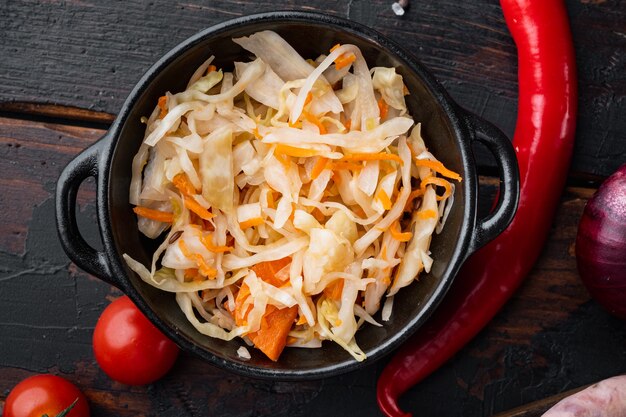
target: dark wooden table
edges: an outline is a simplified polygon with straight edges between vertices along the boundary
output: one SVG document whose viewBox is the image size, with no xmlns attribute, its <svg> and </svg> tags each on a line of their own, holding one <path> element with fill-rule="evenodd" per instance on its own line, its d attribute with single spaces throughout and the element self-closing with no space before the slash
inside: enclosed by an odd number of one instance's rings
<svg viewBox="0 0 626 417">
<path fill-rule="evenodd" d="M 461 105 L 493 122 L 512 137 L 516 115 L 516 52 L 496 1 L 413 0 L 404 18 L 395 17 L 390 8 L 391 0 L 337 2 L 328 0 L 278 3 L 267 1 L 189 1 L 1 0 L 0 5 L 0 369 L 0 408 L 11 387 L 27 376 L 43 372 L 57 373 L 79 385 L 89 398 L 94 416 L 380 416 L 375 400 L 375 383 L 388 358 L 372 363 L 361 371 L 319 381 L 296 383 L 259 381 L 236 376 L 183 354 L 170 374 L 154 385 L 133 388 L 110 381 L 97 367 L 91 349 L 91 335 L 100 312 L 119 292 L 71 264 L 60 247 L 55 231 L 53 194 L 57 176 L 68 161 L 102 135 L 141 74 L 161 55 L 196 31 L 235 16 L 278 9 L 320 10 L 362 22 L 401 42 L 428 66 Z M 619 0 L 567 0 L 577 53 L 580 93 L 577 141 L 568 184 L 542 256 L 520 290 L 485 330 L 452 360 L 402 398 L 402 407 L 421 416 L 487 416 L 626 371 L 626 325 L 608 314 L 588 296 L 577 275 L 573 247 L 580 213 L 601 180 L 626 161 L 626 3 Z M 94 185 L 87 182 L 79 194 L 80 227 L 92 244 L 98 245 Z M 479 159 L 484 184 L 492 183 L 493 163 L 482 155 Z"/>
</svg>

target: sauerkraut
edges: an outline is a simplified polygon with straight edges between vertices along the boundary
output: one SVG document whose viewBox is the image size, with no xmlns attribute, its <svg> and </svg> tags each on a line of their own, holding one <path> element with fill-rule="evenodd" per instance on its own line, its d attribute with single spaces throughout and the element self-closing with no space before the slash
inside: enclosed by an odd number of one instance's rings
<svg viewBox="0 0 626 417">
<path fill-rule="evenodd" d="M 133 161 L 130 200 L 138 217 L 138 229 L 148 237 L 162 239 L 150 266 L 143 265 L 124 253 L 128 265 L 146 283 L 172 293 L 189 322 L 203 335 L 228 340 L 239 337 L 262 351 L 276 361 L 285 346 L 316 348 L 325 340 L 333 340 L 359 361 L 366 359 L 355 338 L 358 329 L 366 323 L 379 326 L 393 314 L 393 295 L 429 270 L 434 261 L 429 250 L 432 234 L 440 231 L 453 203 L 454 183 L 462 177 L 444 167 L 427 148 L 404 100 L 409 91 L 395 68 L 369 67 L 357 46 L 339 43 L 318 58 L 305 59 L 275 32 L 263 31 L 233 41 L 255 56 L 251 62 L 234 62 L 229 72 L 212 66 L 212 56 L 192 75 L 185 92 L 165 93 L 146 120 L 145 138 Z M 373 318 L 382 309 L 379 320 Z"/>
</svg>

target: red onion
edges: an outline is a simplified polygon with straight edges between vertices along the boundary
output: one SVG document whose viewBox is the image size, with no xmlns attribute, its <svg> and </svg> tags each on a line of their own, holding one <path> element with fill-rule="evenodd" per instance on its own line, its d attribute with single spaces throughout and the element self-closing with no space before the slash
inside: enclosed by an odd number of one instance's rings
<svg viewBox="0 0 626 417">
<path fill-rule="evenodd" d="M 578 269 L 583 282 L 594 299 L 614 315 L 626 320 L 626 164 L 624 164 L 616 172 L 606 179 L 586 205 L 579 225 L 576 243 L 576 254 Z"/>
</svg>

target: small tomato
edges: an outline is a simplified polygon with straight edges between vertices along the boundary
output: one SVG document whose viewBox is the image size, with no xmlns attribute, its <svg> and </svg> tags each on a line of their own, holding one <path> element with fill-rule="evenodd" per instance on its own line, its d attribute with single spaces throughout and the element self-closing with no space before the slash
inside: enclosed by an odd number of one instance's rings
<svg viewBox="0 0 626 417">
<path fill-rule="evenodd" d="M 151 383 L 163 377 L 172 367 L 179 353 L 178 347 L 151 323 L 127 296 L 123 296 L 112 302 L 103 312 L 96 325 L 93 337 L 93 347 L 96 360 L 103 371 L 113 380 L 129 385 L 143 385 Z"/>
<path fill-rule="evenodd" d="M 61 377 L 47 374 L 43 374 L 26 378 L 15 386 L 6 399 L 3 413 L 3 417 L 40 417 L 44 416 L 55 417 L 62 415 L 66 417 L 90 417 L 89 406 L 86 398 L 82 392 L 73 384 Z M 70 407 L 72 408 L 65 414 L 60 414 Z"/>
</svg>

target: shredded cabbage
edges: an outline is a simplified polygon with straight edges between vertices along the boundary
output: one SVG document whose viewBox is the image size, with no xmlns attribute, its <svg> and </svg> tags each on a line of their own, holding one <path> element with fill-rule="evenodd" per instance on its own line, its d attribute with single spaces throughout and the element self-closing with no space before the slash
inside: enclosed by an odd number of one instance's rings
<svg viewBox="0 0 626 417">
<path fill-rule="evenodd" d="M 354 45 L 338 45 L 313 60 L 303 58 L 281 37 L 269 30 L 232 40 L 256 56 L 251 62 L 233 62 L 234 71 L 214 67 L 212 55 L 195 71 L 183 92 L 165 93 L 147 119 L 144 140 L 133 160 L 129 198 L 138 216 L 138 230 L 150 238 L 163 238 L 148 267 L 124 253 L 128 267 L 146 283 L 174 295 L 182 312 L 199 333 L 224 340 L 240 337 L 273 358 L 259 340 L 271 340 L 281 334 L 283 346 L 319 348 L 324 340 L 335 341 L 359 362 L 367 357 L 357 344 L 358 329 L 365 325 L 379 326 L 392 317 L 394 294 L 430 270 L 437 257 L 429 251 L 432 235 L 441 232 L 453 204 L 455 174 L 443 167 L 427 148 L 419 127 L 407 111 L 403 78 L 394 68 L 376 67 L 370 70 L 360 50 Z M 291 314 L 283 329 L 267 328 L 270 315 L 277 310 Z M 250 359 L 250 353 L 242 346 L 236 351 L 243 360 Z"/>
</svg>

